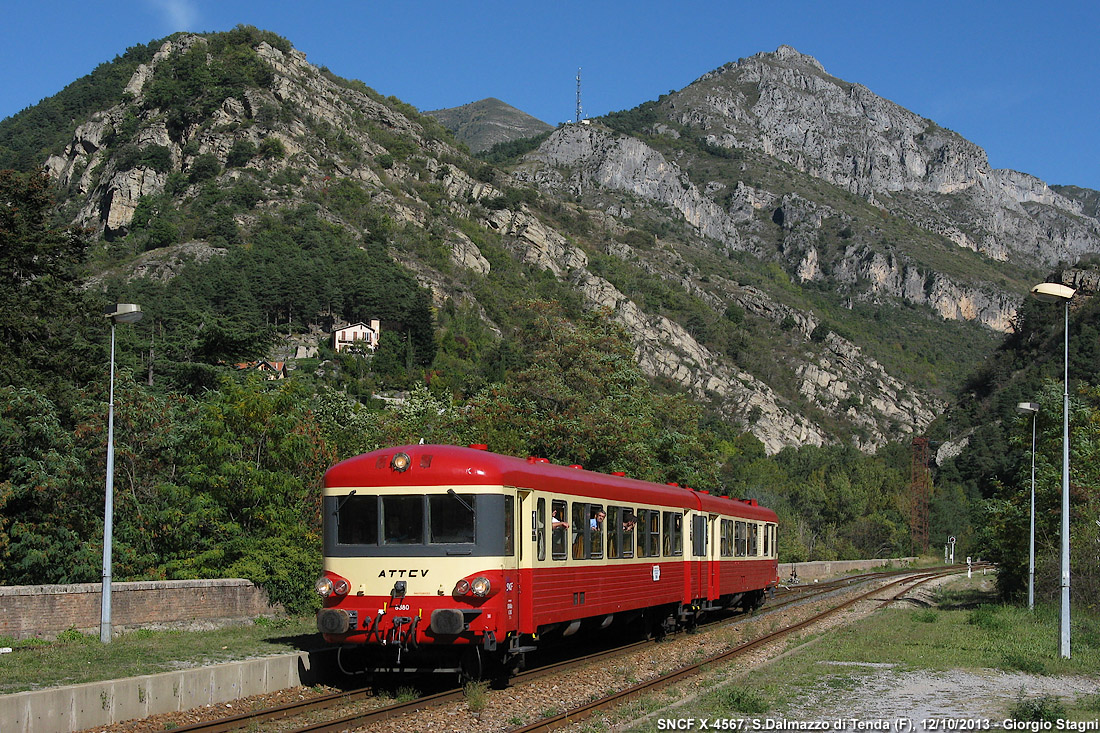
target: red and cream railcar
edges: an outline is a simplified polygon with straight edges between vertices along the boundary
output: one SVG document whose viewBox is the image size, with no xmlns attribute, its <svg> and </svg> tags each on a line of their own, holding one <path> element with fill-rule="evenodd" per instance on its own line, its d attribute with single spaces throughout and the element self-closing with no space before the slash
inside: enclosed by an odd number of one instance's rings
<svg viewBox="0 0 1100 733">
<path fill-rule="evenodd" d="M 375 451 L 341 462 L 326 472 L 323 503 L 324 573 L 316 585 L 324 600 L 317 622 L 327 641 L 365 648 L 363 666 L 379 671 L 416 670 L 463 671 L 472 676 L 520 667 L 524 653 L 551 639 L 627 621 L 657 632 L 695 621 L 701 614 L 721 608 L 759 606 L 766 590 L 777 582 L 776 513 L 748 501 L 720 497 L 674 485 L 659 484 L 488 452 L 481 446 L 413 445 Z"/>
</svg>

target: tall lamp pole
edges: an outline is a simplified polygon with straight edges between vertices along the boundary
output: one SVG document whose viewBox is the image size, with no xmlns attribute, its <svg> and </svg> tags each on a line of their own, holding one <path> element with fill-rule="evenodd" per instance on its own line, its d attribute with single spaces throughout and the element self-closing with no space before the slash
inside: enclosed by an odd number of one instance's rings
<svg viewBox="0 0 1100 733">
<path fill-rule="evenodd" d="M 1035 479 L 1036 422 L 1037 415 L 1040 406 L 1036 403 L 1025 402 L 1017 404 L 1017 411 L 1022 414 L 1030 414 L 1032 419 L 1031 476 L 1030 509 L 1029 554 L 1029 569 L 1028 606 L 1029 610 L 1033 610 L 1034 606 L 1035 549 L 1035 518 L 1036 514 Z"/>
<path fill-rule="evenodd" d="M 1056 283 L 1042 283 L 1031 288 L 1031 294 L 1043 302 L 1064 303 L 1064 345 L 1063 446 L 1061 539 L 1061 603 L 1060 626 L 1060 657 L 1070 659 L 1070 569 L 1069 534 L 1070 530 L 1069 515 L 1069 404 L 1068 377 L 1069 303 L 1075 293 L 1075 289 Z"/>
<path fill-rule="evenodd" d="M 103 315 L 111 320 L 109 408 L 104 520 L 104 535 L 101 604 L 100 642 L 109 643 L 112 639 L 111 610 L 112 547 L 113 531 L 113 501 L 114 447 L 113 434 L 114 412 L 113 405 L 115 362 L 115 323 L 136 323 L 144 315 L 137 304 L 117 304 L 112 308 L 107 310 Z"/>
</svg>

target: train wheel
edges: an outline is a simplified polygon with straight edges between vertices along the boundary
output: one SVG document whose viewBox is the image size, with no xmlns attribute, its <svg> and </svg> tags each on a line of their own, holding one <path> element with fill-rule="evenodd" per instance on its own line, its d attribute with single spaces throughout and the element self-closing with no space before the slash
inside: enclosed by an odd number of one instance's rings
<svg viewBox="0 0 1100 733">
<path fill-rule="evenodd" d="M 482 649 L 477 645 L 473 645 L 464 653 L 460 661 L 460 682 L 464 683 L 472 681 L 479 681 L 483 679 L 486 671 L 486 660 Z"/>
</svg>

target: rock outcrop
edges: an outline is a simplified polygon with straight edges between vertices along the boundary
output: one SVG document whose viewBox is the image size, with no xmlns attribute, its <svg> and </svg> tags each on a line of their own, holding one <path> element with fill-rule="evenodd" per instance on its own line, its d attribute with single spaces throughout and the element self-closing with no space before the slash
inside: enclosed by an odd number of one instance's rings
<svg viewBox="0 0 1100 733">
<path fill-rule="evenodd" d="M 932 231 L 953 232 L 958 243 L 1002 262 L 1010 257 L 1046 266 L 1100 250 L 1100 222 L 1085 213 L 1080 202 L 1060 194 L 1035 177 L 1015 171 L 991 169 L 982 148 L 920 116 L 872 93 L 868 88 L 831 77 L 818 62 L 786 45 L 771 53 L 762 53 L 706 74 L 681 92 L 669 95 L 662 104 L 667 115 L 676 122 L 705 130 L 708 141 L 727 148 L 757 150 L 860 196 L 882 202 L 885 207 Z"/>
</svg>

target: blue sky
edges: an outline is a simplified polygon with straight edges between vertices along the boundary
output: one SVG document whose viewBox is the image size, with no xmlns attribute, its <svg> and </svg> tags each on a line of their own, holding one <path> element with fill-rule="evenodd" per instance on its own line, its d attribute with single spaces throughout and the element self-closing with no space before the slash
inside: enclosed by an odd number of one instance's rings
<svg viewBox="0 0 1100 733">
<path fill-rule="evenodd" d="M 30 106 L 136 44 L 143 44 L 178 30 L 221 31 L 242 23 L 277 32 L 307 54 L 310 61 L 426 110 L 456 106 L 492 95 L 552 124 L 574 117 L 577 69 L 582 69 L 584 111 L 591 116 L 634 106 L 685 85 L 722 64 L 787 44 L 818 59 L 831 75 L 857 83 L 985 147 L 993 167 L 1019 169 L 1051 183 L 1100 188 L 1100 55 L 1095 51 L 1100 22 L 1100 2 L 1077 0 L 1054 3 L 966 0 L 909 2 L 840 0 L 677 2 L 600 0 L 547 2 L 375 1 L 112 0 L 97 2 L 11 0 L 6 3 L 0 28 L 0 119 Z"/>
</svg>

